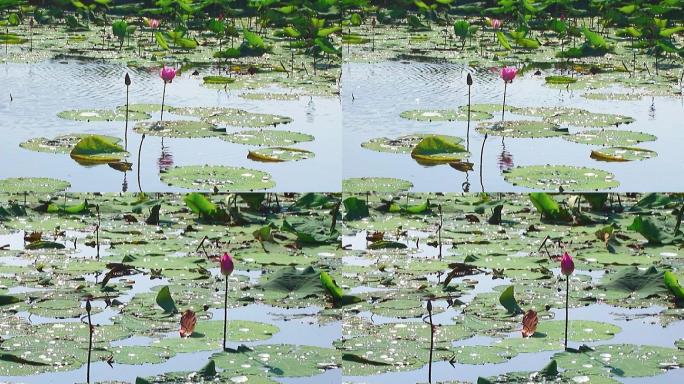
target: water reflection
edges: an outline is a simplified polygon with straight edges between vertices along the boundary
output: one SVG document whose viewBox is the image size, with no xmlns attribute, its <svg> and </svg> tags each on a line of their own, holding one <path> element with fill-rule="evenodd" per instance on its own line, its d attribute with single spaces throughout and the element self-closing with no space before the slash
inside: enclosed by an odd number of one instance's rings
<svg viewBox="0 0 684 384">
<path fill-rule="evenodd" d="M 158 167 L 160 172 L 165 172 L 174 165 L 174 161 L 173 156 L 168 145 L 165 146 L 162 141 L 161 152 L 160 156 L 158 160 Z"/>
<path fill-rule="evenodd" d="M 498 158 L 498 163 L 499 169 L 503 172 L 507 171 L 513 168 L 514 164 L 513 156 L 506 148 L 505 143 L 502 139 L 502 150 Z"/>
</svg>

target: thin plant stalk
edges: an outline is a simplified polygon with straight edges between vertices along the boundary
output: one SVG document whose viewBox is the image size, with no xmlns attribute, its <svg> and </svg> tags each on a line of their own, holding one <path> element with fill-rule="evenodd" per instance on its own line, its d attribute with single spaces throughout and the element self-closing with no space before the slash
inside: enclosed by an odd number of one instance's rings
<svg viewBox="0 0 684 384">
<path fill-rule="evenodd" d="M 507 83 L 505 80 L 504 85 L 503 103 L 502 106 L 502 116 L 501 120 L 503 123 L 504 119 L 505 111 L 506 99 Z"/>
<path fill-rule="evenodd" d="M 86 303 L 86 307 L 89 329 L 89 343 L 88 347 L 87 366 L 87 383 L 90 383 L 90 374 L 91 356 L 93 340 L 92 339 L 93 334 L 93 330 L 91 318 L 91 306 L 90 299 L 87 299 Z"/>
<path fill-rule="evenodd" d="M 225 276 L 225 281 L 224 302 L 224 317 L 223 338 L 223 348 L 224 352 L 226 350 L 227 332 L 227 320 L 228 322 L 227 314 L 228 292 L 228 276 Z"/>
<path fill-rule="evenodd" d="M 128 74 L 127 72 L 125 80 L 126 88 L 126 101 L 125 122 L 125 149 L 127 152 L 127 133 L 128 129 L 129 111 L 129 94 L 130 78 Z"/>
<path fill-rule="evenodd" d="M 99 203 L 96 207 L 97 219 L 98 220 L 96 228 L 96 257 L 99 261 L 100 255 L 100 243 L 99 232 L 101 224 L 100 208 Z"/>
<path fill-rule="evenodd" d="M 432 363 L 433 359 L 434 337 L 434 328 L 432 316 L 432 305 L 431 300 L 427 300 L 427 306 L 428 316 L 430 327 L 430 345 L 429 354 L 428 377 L 428 383 L 432 383 Z"/>
<path fill-rule="evenodd" d="M 568 330 L 568 315 L 569 311 L 568 310 L 569 290 L 569 282 L 570 276 L 566 276 L 566 290 L 565 321 L 565 337 L 564 346 L 565 350 L 567 350 Z"/>
<path fill-rule="evenodd" d="M 467 150 L 469 150 L 469 133 L 470 129 L 471 111 L 471 94 L 472 78 L 470 74 L 467 75 L 468 93 L 468 100 L 467 121 Z"/>
<path fill-rule="evenodd" d="M 160 122 L 163 121 L 163 117 L 165 100 L 165 92 L 167 83 L 165 80 L 163 88 L 162 102 L 161 105 Z"/>
<path fill-rule="evenodd" d="M 139 147 L 138 153 L 137 172 L 137 178 L 139 190 L 142 194 L 141 179 L 140 175 L 141 157 L 141 152 L 143 143 L 146 136 L 144 133 L 143 133 Z"/>
<path fill-rule="evenodd" d="M 442 257 L 442 239 L 441 232 L 443 225 L 443 219 L 442 208 L 441 203 L 438 207 L 439 216 L 440 218 L 440 222 L 438 228 L 438 233 L 439 253 L 439 259 L 443 258 Z"/>
<path fill-rule="evenodd" d="M 483 155 L 486 141 L 488 137 L 488 136 L 487 132 L 484 137 L 481 149 L 480 162 L 480 171 L 479 173 L 482 192 L 484 192 L 483 177 Z"/>
</svg>

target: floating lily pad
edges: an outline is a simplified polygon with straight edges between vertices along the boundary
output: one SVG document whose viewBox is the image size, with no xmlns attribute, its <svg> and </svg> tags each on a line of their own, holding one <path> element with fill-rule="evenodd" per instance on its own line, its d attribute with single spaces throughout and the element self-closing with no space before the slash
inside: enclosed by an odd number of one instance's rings
<svg viewBox="0 0 684 384">
<path fill-rule="evenodd" d="M 400 116 L 406 119 L 431 122 L 450 121 L 456 121 L 458 120 L 463 121 L 467 120 L 467 106 L 465 111 L 461 109 L 457 110 L 411 110 L 402 112 Z M 493 115 L 486 112 L 471 110 L 471 121 L 484 120 L 491 119 Z"/>
<path fill-rule="evenodd" d="M 0 179 L 0 191 L 7 193 L 22 193 L 26 192 L 35 193 L 43 193 L 48 194 L 63 191 L 71 187 L 70 183 L 66 181 L 51 178 L 29 177 L 23 177 L 19 178 L 12 178 Z"/>
<path fill-rule="evenodd" d="M 328 369 L 333 369 L 339 367 L 341 362 L 339 352 L 332 348 L 324 348 L 299 345 L 259 345 L 248 351 L 231 353 L 225 352 L 215 354 L 211 357 L 216 363 L 216 367 L 234 372 L 239 372 L 244 375 L 257 374 L 279 377 L 298 377 L 313 376 L 323 372 Z"/>
<path fill-rule="evenodd" d="M 224 323 L 221 319 L 220 321 L 200 321 L 191 336 L 187 338 L 181 338 L 176 335 L 172 338 L 165 338 L 155 345 L 166 348 L 177 353 L 194 352 L 208 350 L 216 350 L 222 348 L 223 328 Z M 278 332 L 279 328 L 271 324 L 242 320 L 229 320 L 228 324 L 227 335 L 228 339 L 232 342 L 250 342 L 264 340 L 271 338 L 274 334 Z"/>
<path fill-rule="evenodd" d="M 560 128 L 558 125 L 542 121 L 535 121 L 519 120 L 517 121 L 509 121 L 497 122 L 492 124 L 488 123 L 482 123 L 477 129 L 478 132 L 485 134 L 485 133 L 496 136 L 520 138 L 544 138 L 567 135 L 568 130 Z"/>
<path fill-rule="evenodd" d="M 219 136 L 221 139 L 232 143 L 249 145 L 264 146 L 284 146 L 296 144 L 302 142 L 314 141 L 314 136 L 297 132 L 273 130 L 247 130 Z"/>
<path fill-rule="evenodd" d="M 537 190 L 550 191 L 558 191 L 561 186 L 566 191 L 585 191 L 604 190 L 617 187 L 619 184 L 611 173 L 602 170 L 584 167 L 577 167 L 561 165 L 537 165 L 535 166 L 522 166 L 516 167 L 504 173 L 504 179 L 513 185 L 525 187 Z"/>
<path fill-rule="evenodd" d="M 230 84 L 235 82 L 236 80 L 235 78 L 222 76 L 205 76 L 203 79 L 204 84 L 221 85 Z"/>
<path fill-rule="evenodd" d="M 462 145 L 443 136 L 430 136 L 428 135 L 419 142 L 411 151 L 411 156 L 419 162 L 423 164 L 438 164 L 459 161 L 469 156 L 469 152 Z"/>
<path fill-rule="evenodd" d="M 559 107 L 554 107 L 542 106 L 540 107 L 512 107 L 512 112 L 518 115 L 531 116 L 548 117 L 552 117 L 561 115 L 572 114 L 582 114 L 588 111 L 581 109 L 577 108 Z"/>
<path fill-rule="evenodd" d="M 649 134 L 640 132 L 617 130 L 601 130 L 597 131 L 587 130 L 562 137 L 566 140 L 571 141 L 576 143 L 608 146 L 629 146 L 643 142 L 652 141 L 657 140 L 656 136 Z"/>
<path fill-rule="evenodd" d="M 487 114 L 501 113 L 502 109 L 502 105 L 493 103 L 483 103 L 479 104 L 471 104 L 471 120 L 472 118 L 472 112 L 488 113 Z M 459 107 L 459 112 L 467 114 L 468 106 L 464 105 Z M 504 107 L 506 111 L 512 111 L 516 108 L 515 107 L 508 105 Z"/>
<path fill-rule="evenodd" d="M 634 147 L 610 147 L 592 151 L 590 157 L 599 161 L 620 162 L 644 160 L 658 156 L 656 152 L 651 150 Z"/>
<path fill-rule="evenodd" d="M 417 134 L 415 135 L 410 135 L 398 137 L 393 139 L 385 137 L 375 138 L 360 144 L 364 148 L 380 152 L 396 153 L 401 154 L 410 154 L 413 149 L 421 140 L 427 136 L 433 136 L 445 138 L 455 143 L 459 143 L 464 142 L 462 138 L 454 136 L 425 134 Z"/>
<path fill-rule="evenodd" d="M 634 119 L 627 116 L 602 113 L 595 113 L 582 110 L 578 110 L 568 113 L 561 113 L 550 116 L 544 118 L 544 120 L 556 124 L 583 127 L 602 127 L 615 126 L 632 123 Z"/>
<path fill-rule="evenodd" d="M 68 134 L 49 139 L 41 137 L 30 139 L 20 144 L 20 147 L 29 150 L 40 152 L 53 153 L 68 154 L 76 145 L 81 139 L 87 136 L 93 136 L 88 134 Z M 99 137 L 104 140 L 108 141 L 115 144 L 121 141 L 118 137 L 94 135 Z"/>
<path fill-rule="evenodd" d="M 394 193 L 407 191 L 414 187 L 411 182 L 395 178 L 377 177 L 365 177 L 363 178 L 351 178 L 343 180 L 342 187 L 343 192 L 350 193 L 364 193 L 369 192 L 390 193 Z"/>
<path fill-rule="evenodd" d="M 200 117 L 207 122 L 215 125 L 226 126 L 249 127 L 255 128 L 260 127 L 275 126 L 280 124 L 284 124 L 292 122 L 291 118 L 284 116 L 248 112 L 240 109 L 217 107 L 185 107 L 169 109 L 172 113 L 180 115 L 187 115 Z"/>
<path fill-rule="evenodd" d="M 271 175 L 265 172 L 240 167 L 218 166 L 183 166 L 181 167 L 174 167 L 165 172 L 160 173 L 161 180 L 169 185 L 194 190 L 212 191 L 216 188 L 220 191 L 232 191 L 230 192 L 263 190 L 275 187 L 275 182 L 271 180 Z"/>
<path fill-rule="evenodd" d="M 249 151 L 248 156 L 249 159 L 262 162 L 276 162 L 297 161 L 309 159 L 315 156 L 313 152 L 296 148 L 280 147 L 272 147 Z"/>
<path fill-rule="evenodd" d="M 59 117 L 64 119 L 80 121 L 92 121 L 96 122 L 103 121 L 124 121 L 126 117 L 125 111 L 119 110 L 101 110 L 93 109 L 91 110 L 73 110 L 63 111 L 57 114 Z M 151 117 L 148 113 L 133 111 L 129 111 L 128 119 L 131 121 L 145 120 Z"/>
<path fill-rule="evenodd" d="M 684 360 L 684 351 L 671 348 L 643 345 L 616 344 L 618 345 L 601 345 L 594 347 L 589 351 L 579 353 L 563 352 L 553 356 L 560 368 L 569 370 L 576 374 L 589 373 L 605 376 L 630 377 L 641 377 L 654 376 L 665 372 L 666 370 L 681 367 Z"/>
<path fill-rule="evenodd" d="M 192 138 L 209 137 L 223 135 L 224 131 L 209 123 L 201 121 L 181 120 L 172 120 L 170 121 L 163 121 L 143 122 L 136 124 L 134 130 L 139 133 L 155 136 L 182 138 Z"/>
<path fill-rule="evenodd" d="M 296 94 L 274 93 L 243 93 L 239 97 L 249 100 L 267 100 L 290 101 L 294 101 L 299 100 L 300 96 Z"/>
<path fill-rule="evenodd" d="M 131 112 L 137 112 L 150 114 L 155 113 L 161 113 L 161 104 L 151 103 L 141 103 L 139 104 L 129 104 L 129 116 Z M 125 104 L 116 108 L 120 111 L 125 113 L 126 108 Z M 165 104 L 165 110 L 168 110 L 174 107 Z"/>
<path fill-rule="evenodd" d="M 636 101 L 642 99 L 644 95 L 642 94 L 618 93 L 586 93 L 581 96 L 590 100 L 607 100 L 630 101 Z"/>
<path fill-rule="evenodd" d="M 567 76 L 559 76 L 555 75 L 553 76 L 549 76 L 545 77 L 545 82 L 548 84 L 561 85 L 568 84 L 572 84 L 577 82 L 577 78 L 575 78 Z"/>
<path fill-rule="evenodd" d="M 83 138 L 74 146 L 70 153 L 71 158 L 75 160 L 80 164 L 86 164 L 84 165 L 117 162 L 124 158 L 128 155 L 124 148 L 106 138 L 99 136 L 90 135 Z"/>
</svg>

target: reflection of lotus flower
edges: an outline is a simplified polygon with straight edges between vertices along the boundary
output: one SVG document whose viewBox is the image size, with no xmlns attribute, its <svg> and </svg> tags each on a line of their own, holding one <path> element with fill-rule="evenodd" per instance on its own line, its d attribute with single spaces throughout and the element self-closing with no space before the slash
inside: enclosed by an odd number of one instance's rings
<svg viewBox="0 0 684 384">
<path fill-rule="evenodd" d="M 190 337 L 192 334 L 196 325 L 197 319 L 196 315 L 193 311 L 188 309 L 183 314 L 180 321 L 180 336 L 184 338 Z"/>
<path fill-rule="evenodd" d="M 231 275 L 234 269 L 234 263 L 232 258 L 231 255 L 226 252 L 220 259 L 220 262 L 221 272 L 224 276 L 228 276 Z"/>
<path fill-rule="evenodd" d="M 173 156 L 170 151 L 166 151 L 168 147 L 162 147 L 161 155 L 158 160 L 158 165 L 160 172 L 164 172 L 171 168 L 173 166 L 174 162 Z"/>
<path fill-rule="evenodd" d="M 513 81 L 517 74 L 517 68 L 513 67 L 503 67 L 501 71 L 501 78 L 507 83 L 509 83 Z"/>
<path fill-rule="evenodd" d="M 514 164 L 513 159 L 513 155 L 508 152 L 504 148 L 499 156 L 498 161 L 499 167 L 501 171 L 507 171 L 513 168 Z"/>
<path fill-rule="evenodd" d="M 174 78 L 175 78 L 176 74 L 176 69 L 171 67 L 166 67 L 164 65 L 160 72 L 160 76 L 164 81 L 166 83 L 171 83 Z"/>
<path fill-rule="evenodd" d="M 572 274 L 574 270 L 574 262 L 572 257 L 566 252 L 562 255 L 561 262 L 561 271 L 563 275 L 568 276 Z"/>
</svg>

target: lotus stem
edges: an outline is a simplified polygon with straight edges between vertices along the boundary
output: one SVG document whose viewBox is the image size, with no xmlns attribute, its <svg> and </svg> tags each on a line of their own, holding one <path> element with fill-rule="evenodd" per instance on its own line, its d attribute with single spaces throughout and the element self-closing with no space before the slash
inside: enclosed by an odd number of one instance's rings
<svg viewBox="0 0 684 384">
<path fill-rule="evenodd" d="M 501 120 L 503 123 L 504 119 L 505 111 L 506 99 L 507 83 L 505 80 L 504 85 L 503 103 L 502 106 L 502 116 Z"/>
<path fill-rule="evenodd" d="M 97 220 L 98 220 L 96 228 L 96 256 L 99 261 L 100 255 L 100 248 L 99 235 L 99 231 L 101 224 L 100 208 L 99 203 L 97 206 L 96 204 Z"/>
<path fill-rule="evenodd" d="M 139 190 L 142 194 L 141 179 L 140 175 L 141 157 L 141 152 L 143 143 L 146 135 L 143 133 L 139 147 L 138 153 L 137 172 L 137 178 Z"/>
<path fill-rule="evenodd" d="M 431 300 L 428 299 L 427 304 L 427 308 L 430 327 L 430 347 L 429 354 L 428 377 L 428 383 L 432 383 L 432 363 L 433 359 L 434 337 L 434 328 L 432 316 L 432 305 Z"/>
<path fill-rule="evenodd" d="M 443 219 L 442 208 L 441 203 L 439 206 L 438 204 L 438 209 L 440 221 L 438 228 L 438 232 L 439 252 L 439 259 L 443 258 L 442 257 L 442 239 L 441 232 L 443 224 Z"/>
<path fill-rule="evenodd" d="M 469 152 L 469 133 L 470 129 L 471 109 L 471 86 L 469 83 L 468 88 L 468 100 L 467 121 L 467 135 L 466 139 L 467 143 L 467 148 L 466 148 Z"/>
<path fill-rule="evenodd" d="M 161 105 L 160 122 L 163 121 L 163 117 L 165 100 L 165 92 L 167 83 L 165 80 L 163 88 L 162 102 Z"/>
<path fill-rule="evenodd" d="M 126 89 L 126 105 L 125 124 L 125 149 L 127 152 L 127 132 L 128 128 L 129 110 L 129 87 L 127 84 Z"/>
<path fill-rule="evenodd" d="M 565 318 L 565 336 L 564 349 L 567 350 L 568 330 L 568 315 L 569 311 L 568 310 L 569 290 L 569 283 L 570 275 L 566 276 L 566 287 Z"/>
<path fill-rule="evenodd" d="M 488 137 L 488 136 L 487 132 L 484 137 L 481 149 L 480 162 L 480 171 L 479 173 L 482 192 L 486 192 L 484 191 L 483 178 L 483 154 L 485 146 L 486 141 Z"/>
<path fill-rule="evenodd" d="M 223 348 L 224 352 L 226 350 L 227 332 L 227 320 L 228 322 L 227 314 L 228 292 L 228 276 L 225 276 L 225 281 L 224 302 L 224 317 L 223 338 Z"/>
<path fill-rule="evenodd" d="M 90 368 L 91 363 L 92 341 L 92 330 L 93 332 L 91 317 L 91 306 L 90 299 L 87 299 L 86 303 L 86 307 L 89 329 L 89 341 L 87 361 L 87 383 L 90 383 Z"/>
</svg>

